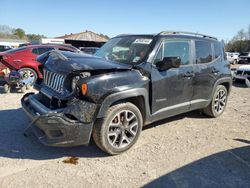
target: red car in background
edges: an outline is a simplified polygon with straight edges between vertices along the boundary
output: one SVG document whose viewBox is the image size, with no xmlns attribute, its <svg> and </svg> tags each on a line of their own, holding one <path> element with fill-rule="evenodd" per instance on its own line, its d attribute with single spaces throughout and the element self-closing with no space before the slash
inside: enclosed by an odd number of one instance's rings
<svg viewBox="0 0 250 188">
<path fill-rule="evenodd" d="M 74 52 L 78 53 L 81 51 L 80 50 L 72 46 L 68 45 L 63 45 L 42 44 L 38 45 L 30 45 L 14 49 L 13 49 L 3 52 L 0 53 L 0 76 L 3 76 L 2 68 L 3 69 L 7 67 L 12 70 L 18 70 L 22 72 L 24 72 L 34 78 L 33 84 L 38 78 L 42 79 L 43 75 L 41 71 L 41 63 L 37 62 L 36 60 L 37 56 L 38 56 L 46 52 L 53 50 L 58 50 Z"/>
</svg>

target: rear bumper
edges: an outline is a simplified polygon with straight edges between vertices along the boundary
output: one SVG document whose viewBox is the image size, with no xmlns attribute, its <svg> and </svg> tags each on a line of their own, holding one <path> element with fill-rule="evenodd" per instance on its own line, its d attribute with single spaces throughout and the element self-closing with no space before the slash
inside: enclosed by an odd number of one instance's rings
<svg viewBox="0 0 250 188">
<path fill-rule="evenodd" d="M 23 109 L 33 122 L 31 126 L 33 131 L 41 143 L 45 145 L 52 146 L 69 146 L 88 145 L 92 132 L 93 122 L 89 123 L 84 123 L 78 120 L 72 120 L 65 116 L 64 112 L 68 107 L 54 110 L 52 110 L 43 105 L 39 100 L 39 94 L 28 93 L 23 97 L 21 101 Z"/>
</svg>

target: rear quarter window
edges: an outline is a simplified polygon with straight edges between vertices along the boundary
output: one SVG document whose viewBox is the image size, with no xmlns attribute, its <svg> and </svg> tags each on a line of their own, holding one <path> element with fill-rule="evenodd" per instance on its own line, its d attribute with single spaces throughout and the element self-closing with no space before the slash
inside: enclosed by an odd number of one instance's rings
<svg viewBox="0 0 250 188">
<path fill-rule="evenodd" d="M 222 57 L 224 57 L 223 47 L 222 47 L 221 43 L 217 42 L 218 43 L 213 43 L 214 53 L 214 59 L 222 60 Z"/>
</svg>

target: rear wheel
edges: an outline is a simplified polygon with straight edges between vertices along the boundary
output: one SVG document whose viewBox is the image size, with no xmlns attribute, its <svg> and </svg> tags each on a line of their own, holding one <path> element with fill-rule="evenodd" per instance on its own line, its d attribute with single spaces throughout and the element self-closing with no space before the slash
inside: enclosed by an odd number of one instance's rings
<svg viewBox="0 0 250 188">
<path fill-rule="evenodd" d="M 226 107 L 228 97 L 228 93 L 226 87 L 222 85 L 218 85 L 215 91 L 211 102 L 203 111 L 207 116 L 212 117 L 217 117 L 221 115 L 224 111 Z"/>
<path fill-rule="evenodd" d="M 110 154 L 114 155 L 119 154 L 126 151 L 134 145 L 138 139 L 142 129 L 143 123 L 142 116 L 140 110 L 136 106 L 131 103 L 121 103 L 110 107 L 105 116 L 102 120 L 98 120 L 95 125 L 93 131 L 93 138 L 97 146 L 104 151 Z"/>
</svg>

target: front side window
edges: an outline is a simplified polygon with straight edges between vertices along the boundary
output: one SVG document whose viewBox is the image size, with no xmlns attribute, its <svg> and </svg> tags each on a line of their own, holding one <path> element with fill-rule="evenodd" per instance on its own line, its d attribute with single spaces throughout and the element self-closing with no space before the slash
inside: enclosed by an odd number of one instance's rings
<svg viewBox="0 0 250 188">
<path fill-rule="evenodd" d="M 49 51 L 53 50 L 53 48 L 38 48 L 39 54 L 39 55 Z"/>
<path fill-rule="evenodd" d="M 33 54 L 35 54 L 39 55 L 38 48 L 33 48 L 32 51 Z"/>
<path fill-rule="evenodd" d="M 108 60 L 114 61 L 122 63 L 135 64 L 139 63 L 144 60 L 148 53 L 150 48 L 151 42 L 152 44 L 153 39 L 152 37 L 134 36 L 127 36 L 123 37 L 117 37 L 110 40 L 98 50 L 95 54 L 97 56 L 102 57 Z"/>
<path fill-rule="evenodd" d="M 39 55 L 40 55 L 46 52 L 53 50 L 53 48 L 33 48 L 32 51 L 32 53 Z"/>
<path fill-rule="evenodd" d="M 208 63 L 212 61 L 212 47 L 210 42 L 204 41 L 195 41 L 196 57 L 196 63 L 199 64 Z"/>
<path fill-rule="evenodd" d="M 160 49 L 159 50 L 154 62 L 155 63 L 159 61 L 162 61 L 164 57 L 177 57 L 181 58 L 181 65 L 186 65 L 190 64 L 190 42 L 185 40 L 165 40 L 162 44 Z"/>
</svg>

